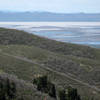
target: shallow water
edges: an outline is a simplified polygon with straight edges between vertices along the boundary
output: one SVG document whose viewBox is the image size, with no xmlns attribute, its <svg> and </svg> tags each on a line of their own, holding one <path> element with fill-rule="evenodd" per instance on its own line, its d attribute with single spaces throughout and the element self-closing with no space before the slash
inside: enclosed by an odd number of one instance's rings
<svg viewBox="0 0 100 100">
<path fill-rule="evenodd" d="M 87 45 L 92 45 L 98 47 L 100 47 L 100 22 L 29 22 L 31 23 L 25 22 L 5 22 L 3 23 L 4 22 L 0 23 L 0 27 L 12 28 L 26 31 L 37 35 L 49 38 L 60 41 L 73 43 Z"/>
</svg>

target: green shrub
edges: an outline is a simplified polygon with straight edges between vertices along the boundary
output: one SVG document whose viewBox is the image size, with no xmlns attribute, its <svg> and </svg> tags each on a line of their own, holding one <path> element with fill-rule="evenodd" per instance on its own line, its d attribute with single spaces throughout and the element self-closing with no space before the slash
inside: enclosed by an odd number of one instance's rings
<svg viewBox="0 0 100 100">
<path fill-rule="evenodd" d="M 65 90 L 60 90 L 59 93 L 59 99 L 62 100 L 67 100 L 67 95 Z"/>
<path fill-rule="evenodd" d="M 78 90 L 71 87 L 69 87 L 68 90 L 68 99 L 71 100 L 81 100 L 80 97 L 80 96 L 77 91 Z"/>
<path fill-rule="evenodd" d="M 16 84 L 14 82 L 10 82 L 9 79 L 5 80 L 2 79 L 0 82 L 0 100 L 12 100 L 16 98 Z"/>
<path fill-rule="evenodd" d="M 64 90 L 60 90 L 59 93 L 59 99 L 62 100 L 81 100 L 80 96 L 77 91 L 77 89 L 70 87 L 69 86 L 67 92 Z"/>
<path fill-rule="evenodd" d="M 54 84 L 50 82 L 48 84 L 48 92 L 49 96 L 56 98 L 56 89 Z"/>
<path fill-rule="evenodd" d="M 49 82 L 47 76 L 43 76 L 39 77 L 33 80 L 33 84 L 36 84 L 37 86 L 37 90 L 42 91 L 40 92 L 48 93 L 48 95 L 54 98 L 56 98 L 56 92 L 55 85 L 53 83 Z"/>
</svg>

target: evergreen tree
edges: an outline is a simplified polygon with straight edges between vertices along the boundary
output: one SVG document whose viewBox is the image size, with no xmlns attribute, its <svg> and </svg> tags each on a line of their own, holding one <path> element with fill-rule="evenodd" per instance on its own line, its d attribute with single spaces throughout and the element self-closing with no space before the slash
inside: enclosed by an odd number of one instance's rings
<svg viewBox="0 0 100 100">
<path fill-rule="evenodd" d="M 40 77 L 36 79 L 34 79 L 33 84 L 34 82 L 37 86 L 37 89 L 40 91 L 47 93 L 48 92 L 47 87 L 48 81 L 47 76 L 44 76 Z"/>
<path fill-rule="evenodd" d="M 0 100 L 6 100 L 6 94 L 5 85 L 2 80 L 1 82 L 0 80 Z"/>
<path fill-rule="evenodd" d="M 56 98 L 56 92 L 55 85 L 54 84 L 49 82 L 48 85 L 48 94 L 52 97 Z"/>
<path fill-rule="evenodd" d="M 64 90 L 60 90 L 59 93 L 59 99 L 62 100 L 67 100 L 67 98 L 66 91 Z"/>
<path fill-rule="evenodd" d="M 14 82 L 10 82 L 8 78 L 7 80 L 6 86 L 7 88 L 7 94 L 9 98 L 10 99 L 14 99 L 16 96 L 16 84 Z"/>
<path fill-rule="evenodd" d="M 68 90 L 68 99 L 71 100 L 81 100 L 79 95 L 78 94 L 77 89 L 75 89 L 71 87 L 69 87 Z"/>
</svg>

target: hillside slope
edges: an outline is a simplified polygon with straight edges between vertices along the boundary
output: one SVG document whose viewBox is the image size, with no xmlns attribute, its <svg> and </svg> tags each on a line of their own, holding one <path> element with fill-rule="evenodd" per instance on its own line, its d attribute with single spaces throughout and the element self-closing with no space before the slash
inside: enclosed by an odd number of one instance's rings
<svg viewBox="0 0 100 100">
<path fill-rule="evenodd" d="M 66 55 L 71 55 L 80 57 L 84 57 L 94 59 L 100 59 L 100 50 L 94 49 L 87 46 L 75 45 L 76 44 L 65 43 L 59 42 L 52 40 L 44 38 L 42 38 L 38 36 L 31 34 L 29 34 L 23 31 L 13 30 L 0 28 L 0 44 L 5 45 L 10 45 L 12 44 L 16 45 L 14 44 L 23 45 L 33 45 L 37 47 L 38 47 L 54 52 Z"/>
<path fill-rule="evenodd" d="M 3 72 L 4 73 L 0 73 L 0 84 L 6 82 L 8 79 L 10 82 L 14 82 L 16 86 L 16 94 L 14 95 L 16 95 L 15 99 L 12 100 L 40 100 L 41 98 L 41 100 L 45 98 L 46 96 L 47 98 L 47 100 L 53 100 L 55 99 L 51 98 L 46 94 L 40 93 L 42 92 L 37 91 L 36 87 L 32 84 L 23 80 L 17 78 L 16 76 L 8 74 Z M 0 94 L 0 99 L 3 100 L 5 99 L 1 99 L 1 95 Z"/>
<path fill-rule="evenodd" d="M 97 97 L 95 98 L 99 98 L 99 79 L 100 75 L 99 73 L 100 67 L 99 69 L 100 63 L 100 50 L 98 49 L 91 48 L 87 46 L 76 45 L 72 44 L 59 42 L 52 40 L 51 40 L 44 38 L 39 37 L 35 35 L 29 34 L 25 32 L 16 30 L 9 29 L 5 29 L 1 28 L 0 31 L 0 69 L 5 72 L 11 74 L 18 76 L 18 78 L 22 79 L 31 83 L 35 75 L 47 74 L 49 77 L 57 86 L 64 87 L 66 88 L 69 84 L 70 85 L 78 89 L 79 93 L 83 96 L 84 99 L 84 96 L 89 96 L 91 95 Z"/>
</svg>

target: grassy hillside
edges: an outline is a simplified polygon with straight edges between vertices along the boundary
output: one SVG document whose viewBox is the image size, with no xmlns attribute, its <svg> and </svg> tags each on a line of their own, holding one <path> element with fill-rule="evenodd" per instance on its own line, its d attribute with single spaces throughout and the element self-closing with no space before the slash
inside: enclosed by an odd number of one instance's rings
<svg viewBox="0 0 100 100">
<path fill-rule="evenodd" d="M 87 83 L 91 85 L 93 85 L 99 88 L 99 84 L 100 78 L 99 80 L 100 74 L 99 75 L 100 66 L 100 50 L 98 49 L 91 48 L 87 46 L 85 46 L 70 44 L 59 42 L 52 40 L 51 40 L 44 38 L 38 37 L 38 36 L 26 33 L 26 32 L 8 29 L 5 29 L 1 28 L 0 31 L 0 68 L 1 72 L 5 72 L 9 74 L 16 75 L 19 79 L 27 81 L 31 83 L 34 77 L 34 76 L 39 75 L 47 74 L 51 81 L 53 81 L 58 87 L 62 87 L 66 88 L 70 85 L 73 87 L 77 88 L 79 92 L 82 96 L 83 99 L 85 95 L 86 96 L 95 96 L 95 98 L 99 98 L 99 91 L 94 88 L 90 87 L 87 85 L 86 85 L 82 83 Z"/>
<path fill-rule="evenodd" d="M 65 74 L 69 73 L 73 74 L 76 78 L 81 79 L 89 83 L 94 84 L 98 83 L 99 81 L 99 77 L 100 77 L 99 73 L 97 69 L 99 69 L 100 63 L 98 60 L 96 60 L 85 58 L 81 58 L 77 57 L 70 55 L 72 56 L 67 55 L 67 56 L 56 53 L 51 52 L 40 48 L 38 48 L 34 46 L 20 45 L 21 46 L 17 45 L 11 45 L 7 46 L 0 46 L 0 49 L 2 49 L 2 51 L 8 53 L 12 55 L 20 56 L 21 57 L 30 59 L 40 64 L 42 64 L 60 72 L 67 73 Z"/>
<path fill-rule="evenodd" d="M 12 44 L 16 45 L 15 44 L 23 45 L 21 44 L 26 45 L 33 45 L 47 50 L 62 54 L 67 55 L 71 55 L 81 57 L 83 57 L 95 59 L 100 59 L 100 51 L 97 50 L 89 47 L 87 46 L 76 45 L 58 42 L 53 40 L 45 39 L 47 38 L 42 38 L 38 36 L 30 34 L 27 34 L 26 32 L 15 30 L 5 29 L 1 28 L 0 31 L 0 44 L 7 45 Z"/>
<path fill-rule="evenodd" d="M 94 89 L 91 88 L 79 83 L 79 82 L 73 80 L 68 77 L 64 77 L 66 76 L 60 74 L 53 71 L 48 70 L 36 64 L 31 63 L 21 60 L 15 58 L 2 54 L 0 54 L 0 68 L 2 72 L 5 72 L 9 74 L 15 75 L 20 79 L 27 81 L 31 83 L 35 76 L 38 75 L 46 75 L 44 74 L 48 75 L 48 76 L 52 82 L 54 82 L 58 87 L 63 88 L 67 88 L 69 86 L 73 86 L 71 87 L 77 88 L 80 94 L 84 99 L 85 96 L 89 97 L 91 95 L 95 97 L 95 98 L 99 98 L 99 92 Z"/>
</svg>

